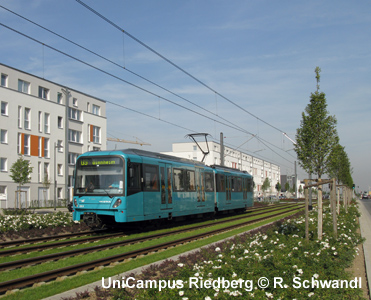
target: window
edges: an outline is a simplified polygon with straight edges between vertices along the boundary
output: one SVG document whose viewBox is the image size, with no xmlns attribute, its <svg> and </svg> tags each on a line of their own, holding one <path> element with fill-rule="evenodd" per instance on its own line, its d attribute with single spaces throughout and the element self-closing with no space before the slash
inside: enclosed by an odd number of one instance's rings
<svg viewBox="0 0 371 300">
<path fill-rule="evenodd" d="M 18 82 L 18 91 L 21 92 L 29 94 L 30 93 L 29 89 L 30 91 L 30 83 L 19 79 Z"/>
<path fill-rule="evenodd" d="M 149 191 L 158 191 L 159 189 L 159 180 L 158 176 L 159 172 L 158 170 L 158 166 L 146 165 L 144 165 L 144 190 Z"/>
<path fill-rule="evenodd" d="M 59 116 L 58 117 L 58 122 L 57 120 L 58 126 L 59 129 L 63 129 L 63 117 Z"/>
<path fill-rule="evenodd" d="M 49 179 L 49 163 L 44 163 L 44 179 L 47 180 Z"/>
<path fill-rule="evenodd" d="M 0 160 L 0 171 L 5 172 L 7 171 L 7 158 L 5 158 L 1 157 Z"/>
<path fill-rule="evenodd" d="M 136 193 L 141 191 L 141 174 L 140 169 L 141 171 L 141 165 L 137 163 L 131 163 L 129 167 L 128 165 L 128 184 L 128 196 Z"/>
<path fill-rule="evenodd" d="M 17 144 L 17 153 L 20 154 L 21 154 L 22 151 L 21 150 L 22 138 L 22 134 L 20 133 L 18 133 Z"/>
<path fill-rule="evenodd" d="M 68 158 L 68 164 L 73 165 L 77 164 L 76 163 L 77 158 L 79 154 L 75 153 L 69 153 Z"/>
<path fill-rule="evenodd" d="M 225 176 L 223 175 L 218 174 L 217 177 L 217 191 L 220 192 L 225 192 Z"/>
<path fill-rule="evenodd" d="M 93 104 L 92 107 L 92 113 L 96 115 L 100 115 L 100 107 L 96 105 Z"/>
<path fill-rule="evenodd" d="M 249 192 L 253 192 L 254 187 L 254 183 L 252 178 L 249 178 L 247 184 L 247 191 Z"/>
<path fill-rule="evenodd" d="M 205 191 L 208 192 L 213 192 L 214 190 L 214 186 L 213 173 L 205 172 Z"/>
<path fill-rule="evenodd" d="M 38 162 L 38 182 L 41 183 L 42 181 L 42 172 L 41 174 L 42 171 L 41 166 L 41 162 Z"/>
<path fill-rule="evenodd" d="M 57 168 L 57 172 L 58 176 L 62 176 L 63 174 L 63 165 L 62 164 L 58 164 Z"/>
<path fill-rule="evenodd" d="M 49 149 L 49 140 L 50 139 L 46 138 L 44 140 L 44 157 L 48 158 L 50 157 L 49 154 L 50 156 Z"/>
<path fill-rule="evenodd" d="M 195 181 L 195 172 L 193 171 L 188 171 L 187 169 L 186 174 L 187 175 L 185 179 L 186 179 L 185 186 L 186 184 L 186 190 L 189 191 L 194 191 L 196 190 Z"/>
<path fill-rule="evenodd" d="M 95 126 L 93 126 L 93 142 L 96 143 L 100 143 L 100 128 Z"/>
<path fill-rule="evenodd" d="M 78 105 L 78 103 L 77 98 L 73 98 L 73 106 L 77 107 Z"/>
<path fill-rule="evenodd" d="M 20 106 L 18 106 L 18 128 L 22 128 L 22 107 Z"/>
<path fill-rule="evenodd" d="M 45 99 L 49 99 L 49 89 L 39 86 L 39 95 L 38 93 L 39 98 Z"/>
<path fill-rule="evenodd" d="M 0 194 L 6 194 L 6 186 L 0 186 Z"/>
<path fill-rule="evenodd" d="M 42 153 L 43 151 L 42 146 L 42 142 L 43 138 L 41 137 L 39 137 L 38 152 L 38 156 L 41 157 L 42 157 Z"/>
<path fill-rule="evenodd" d="M 62 188 L 57 188 L 57 195 L 58 199 L 62 199 L 63 197 L 62 192 Z"/>
<path fill-rule="evenodd" d="M 8 86 L 8 75 L 2 73 L 1 76 L 1 86 L 6 87 Z"/>
<path fill-rule="evenodd" d="M 7 137 L 7 130 L 3 129 L 1 129 L 0 132 L 0 142 L 4 144 L 6 144 L 8 142 Z"/>
<path fill-rule="evenodd" d="M 50 120 L 50 115 L 49 113 L 45 113 L 44 116 L 44 132 L 46 133 L 50 133 L 50 128 L 49 126 L 50 122 L 49 124 Z"/>
<path fill-rule="evenodd" d="M 62 104 L 62 101 L 63 97 L 62 93 L 58 92 L 57 95 L 57 102 L 58 104 Z"/>
<path fill-rule="evenodd" d="M 30 118 L 31 117 L 30 108 L 25 108 L 24 111 L 24 128 L 27 129 L 31 129 L 31 125 Z"/>
<path fill-rule="evenodd" d="M 1 101 L 1 115 L 7 116 L 8 114 L 8 103 L 3 101 Z"/>
<path fill-rule="evenodd" d="M 38 113 L 38 131 L 41 132 L 42 132 L 42 113 L 40 110 Z"/>
<path fill-rule="evenodd" d="M 73 108 L 69 108 L 69 118 L 74 120 L 81 121 L 82 121 L 82 116 L 81 111 Z"/>
<path fill-rule="evenodd" d="M 62 153 L 63 151 L 63 141 L 62 140 L 58 140 L 57 144 L 57 148 L 58 152 Z"/>
<path fill-rule="evenodd" d="M 184 177 L 183 170 L 179 169 L 173 169 L 173 182 L 174 190 L 177 191 L 183 191 L 185 190 L 184 183 Z"/>
<path fill-rule="evenodd" d="M 24 155 L 30 155 L 30 135 L 26 134 L 24 134 L 24 146 L 23 151 L 24 149 Z"/>
<path fill-rule="evenodd" d="M 80 131 L 72 130 L 70 128 L 69 133 L 69 141 L 78 143 L 82 143 L 81 133 Z"/>
<path fill-rule="evenodd" d="M 241 178 L 237 178 L 237 190 L 238 192 L 242 192 L 242 179 Z"/>
</svg>

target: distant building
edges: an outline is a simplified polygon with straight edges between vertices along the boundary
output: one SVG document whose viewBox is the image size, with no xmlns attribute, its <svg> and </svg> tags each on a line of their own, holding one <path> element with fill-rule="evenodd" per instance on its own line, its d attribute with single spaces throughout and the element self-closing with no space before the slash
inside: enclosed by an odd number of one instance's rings
<svg viewBox="0 0 371 300">
<path fill-rule="evenodd" d="M 296 187 L 297 195 L 298 198 L 303 198 L 304 196 L 304 186 L 305 186 L 303 182 L 299 180 L 300 179 L 295 180 L 295 175 L 281 175 L 281 192 L 283 193 L 287 193 L 288 196 L 294 196 L 295 192 L 294 193 L 289 195 L 290 191 L 287 191 L 286 188 L 286 183 L 290 184 L 289 185 L 289 189 L 294 189 L 292 188 Z"/>
<path fill-rule="evenodd" d="M 17 206 L 43 205 L 54 200 L 54 192 L 58 200 L 71 198 L 72 188 L 73 169 L 78 155 L 86 151 L 99 150 L 106 150 L 106 105 L 105 101 L 86 94 L 13 68 L 0 64 L 1 81 L 0 88 L 0 100 L 1 104 L 0 127 L 1 134 L 0 149 L 0 208 L 9 208 L 15 205 L 15 195 L 18 188 L 9 175 L 12 164 L 22 155 L 31 162 L 33 169 L 30 182 L 22 187 L 21 199 L 17 200 Z"/>
<path fill-rule="evenodd" d="M 265 178 L 269 179 L 271 185 L 270 189 L 266 191 L 266 195 L 276 195 L 277 192 L 275 186 L 280 179 L 280 168 L 279 166 L 234 149 L 226 146 L 224 146 L 224 165 L 227 167 L 238 169 L 249 173 L 254 176 L 254 194 L 256 197 L 263 194 L 262 187 Z M 201 161 L 203 157 L 203 153 L 194 142 L 189 142 L 185 143 L 174 143 L 172 146 L 172 152 L 167 152 L 164 154 Z M 221 153 L 220 144 L 209 140 L 208 145 L 210 153 L 206 156 L 204 161 L 206 165 L 221 165 Z M 205 141 L 199 143 L 202 149 L 207 149 L 207 145 Z"/>
</svg>

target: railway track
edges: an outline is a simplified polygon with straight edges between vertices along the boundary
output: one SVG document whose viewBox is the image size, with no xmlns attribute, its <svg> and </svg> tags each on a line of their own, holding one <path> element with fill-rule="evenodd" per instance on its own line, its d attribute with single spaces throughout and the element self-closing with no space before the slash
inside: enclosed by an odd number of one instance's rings
<svg viewBox="0 0 371 300">
<path fill-rule="evenodd" d="M 71 238 L 90 235 L 95 234 L 102 234 L 108 231 L 105 229 L 101 229 L 103 230 L 97 230 L 91 231 L 93 230 L 84 231 L 73 233 L 69 233 L 51 236 L 43 237 L 39 237 L 27 239 L 21 239 L 2 242 L 0 244 L 0 248 L 5 248 L 23 245 L 28 244 L 32 244 L 50 241 L 55 240 L 69 239 Z"/>
<path fill-rule="evenodd" d="M 84 236 L 99 235 L 99 236 L 108 234 L 106 235 L 110 238 L 108 229 L 100 229 L 98 230 L 91 230 L 73 233 L 69 233 L 57 235 L 43 237 L 39 237 L 27 239 L 23 239 L 0 242 L 0 248 L 6 248 L 20 246 L 29 244 L 33 244 L 51 241 L 58 240 L 65 240 L 77 237 Z M 263 210 L 268 208 L 264 206 L 262 207 L 250 208 L 246 210 L 246 213 Z M 273 207 L 283 207 L 292 204 L 277 204 Z"/>
<path fill-rule="evenodd" d="M 143 237 L 130 239 L 123 241 L 90 247 L 96 249 L 96 251 L 140 242 L 145 240 L 162 237 L 169 235 L 198 229 L 208 227 L 249 217 L 267 213 L 290 207 L 297 206 L 297 204 L 291 204 L 287 205 L 277 206 L 261 209 L 249 210 L 248 213 L 254 213 L 252 214 L 245 214 L 239 217 L 231 219 L 217 221 L 213 223 L 193 226 L 186 229 L 173 230 L 165 233 L 160 233 Z M 40 244 L 27 247 L 6 249 L 0 251 L 0 256 L 8 256 L 36 251 L 39 251 L 47 249 L 64 247 L 72 245 L 82 244 L 101 240 L 123 236 L 122 231 L 110 234 L 106 234 L 102 236 L 96 236 L 88 237 L 77 240 L 66 240 L 54 243 L 46 244 Z M 86 253 L 90 252 L 88 251 L 84 252 L 82 248 L 76 250 L 68 251 L 58 254 L 54 254 L 60 258 Z M 0 271 L 6 269 L 20 267 L 21 264 L 9 263 L 0 263 Z M 54 259 L 53 255 L 49 255 L 49 259 L 44 259 L 40 258 L 37 262 L 35 257 L 35 263 L 37 263 Z M 88 247 L 83 249 L 89 249 Z"/>
<path fill-rule="evenodd" d="M 3 282 L 0 283 L 0 295 L 10 290 L 25 288 L 36 284 L 34 283 L 51 281 L 63 276 L 70 276 L 82 271 L 92 270 L 97 267 L 109 265 L 116 262 L 121 262 L 130 258 L 134 258 L 141 255 L 146 255 L 150 253 L 169 248 L 178 245 L 193 241 L 223 232 L 231 230 L 274 217 L 300 210 L 303 206 L 295 205 L 296 207 L 291 208 L 282 212 L 277 213 L 236 224 L 227 226 L 219 229 L 211 230 L 207 232 L 183 238 L 177 239 L 172 241 L 151 246 L 115 255 L 102 258 L 95 260 L 73 265 L 66 267 L 21 278 L 16 279 Z"/>
</svg>

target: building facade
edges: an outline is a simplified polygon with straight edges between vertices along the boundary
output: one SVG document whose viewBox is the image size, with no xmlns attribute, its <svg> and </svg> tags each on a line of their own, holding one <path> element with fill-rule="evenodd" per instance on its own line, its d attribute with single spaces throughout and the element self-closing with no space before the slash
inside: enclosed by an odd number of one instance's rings
<svg viewBox="0 0 371 300">
<path fill-rule="evenodd" d="M 107 125 L 105 101 L 19 70 L 0 64 L 1 81 L 0 88 L 0 100 L 1 104 L 0 127 L 1 138 L 0 145 L 0 208 L 53 205 L 55 200 L 60 204 L 62 199 L 71 199 L 73 171 L 77 156 L 82 153 L 95 150 L 106 150 L 106 129 Z M 12 165 L 20 156 L 29 161 L 33 171 L 31 175 L 30 182 L 19 188 L 10 177 L 10 169 Z M 17 192 L 20 188 L 21 194 Z"/>
<path fill-rule="evenodd" d="M 298 176 L 292 175 L 281 175 L 281 192 L 286 194 L 285 195 L 288 197 L 300 198 L 304 198 L 304 188 L 305 184 L 296 177 Z M 289 189 L 288 191 L 286 188 L 286 183 L 288 183 Z M 293 190 L 292 194 L 289 190 Z"/>
<path fill-rule="evenodd" d="M 226 146 L 224 146 L 224 166 L 249 172 L 254 178 L 254 196 L 257 197 L 263 195 L 262 185 L 265 179 L 268 178 L 270 183 L 270 189 L 266 190 L 266 195 L 276 195 L 277 193 L 275 186 L 280 180 L 280 168 L 279 166 L 239 151 Z M 187 143 L 176 143 L 172 144 L 172 152 L 166 152 L 165 154 L 171 155 L 179 157 L 201 161 L 204 155 L 195 142 L 189 142 Z M 207 141 L 208 145 L 204 142 L 199 142 L 200 147 L 204 150 L 209 149 L 210 153 L 205 157 L 204 161 L 206 165 L 221 165 L 221 148 L 220 144 L 212 141 Z"/>
</svg>

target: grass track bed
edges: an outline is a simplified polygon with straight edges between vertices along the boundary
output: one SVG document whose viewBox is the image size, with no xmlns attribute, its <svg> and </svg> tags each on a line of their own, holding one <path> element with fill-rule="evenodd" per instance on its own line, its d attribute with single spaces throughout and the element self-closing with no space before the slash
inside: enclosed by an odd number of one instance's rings
<svg viewBox="0 0 371 300">
<path fill-rule="evenodd" d="M 146 247 L 153 246 L 158 244 L 172 241 L 178 239 L 192 236 L 197 234 L 206 233 L 212 230 L 223 228 L 227 225 L 225 224 L 221 224 L 188 232 L 164 237 L 135 244 L 97 252 L 61 259 L 61 260 L 43 263 L 29 267 L 18 269 L 1 272 L 0 277 L 0 282 L 11 280 L 44 272 L 53 270 L 80 263 L 87 262 L 101 258 L 116 255 L 122 253 L 140 249 Z M 270 215 L 268 213 L 263 215 L 250 217 L 243 220 L 238 220 L 229 222 L 228 225 L 233 225 L 242 223 L 248 220 L 252 220 Z M 81 248 L 87 245 L 78 245 Z M 284 209 L 279 211 L 285 211 Z"/>
</svg>

